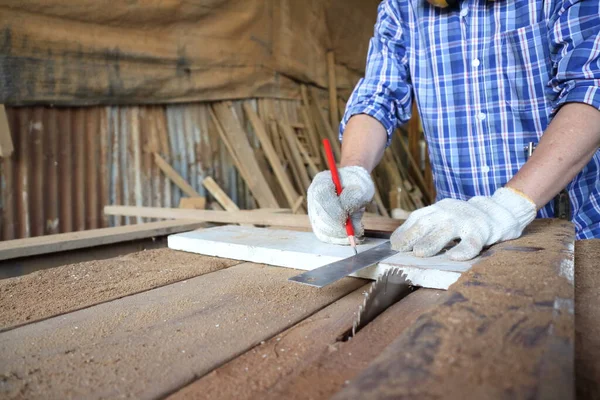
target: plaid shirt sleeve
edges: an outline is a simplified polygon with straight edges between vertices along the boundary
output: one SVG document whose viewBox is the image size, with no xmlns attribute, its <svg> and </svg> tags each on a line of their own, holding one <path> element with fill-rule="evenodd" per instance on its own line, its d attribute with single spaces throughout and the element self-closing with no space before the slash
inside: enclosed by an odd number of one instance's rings
<svg viewBox="0 0 600 400">
<path fill-rule="evenodd" d="M 410 119 L 412 102 L 411 87 L 408 75 L 408 63 L 406 52 L 404 32 L 397 1 L 384 0 L 378 7 L 378 16 L 373 36 L 370 42 L 365 75 L 357 84 L 348 102 L 345 113 L 339 128 L 340 140 L 350 118 L 357 114 L 366 114 L 378 120 L 386 129 L 389 143 L 392 133 L 398 125 L 405 123 Z"/>
<path fill-rule="evenodd" d="M 596 0 L 563 0 L 552 18 L 549 32 L 550 38 L 551 54 L 554 70 L 550 85 L 554 95 L 552 105 L 555 113 L 562 104 L 573 102 L 586 103 L 600 110 L 600 2 Z"/>
</svg>

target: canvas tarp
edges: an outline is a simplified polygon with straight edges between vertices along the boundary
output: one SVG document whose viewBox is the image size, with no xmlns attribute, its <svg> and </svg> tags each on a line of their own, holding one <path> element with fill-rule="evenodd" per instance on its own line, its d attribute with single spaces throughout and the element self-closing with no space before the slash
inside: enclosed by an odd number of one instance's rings
<svg viewBox="0 0 600 400">
<path fill-rule="evenodd" d="M 40 103 L 82 105 L 87 104 L 164 103 L 254 97 L 297 98 L 299 81 L 323 87 L 327 86 L 326 52 L 333 49 L 336 59 L 337 85 L 343 93 L 349 91 L 363 72 L 369 38 L 372 34 L 378 0 L 50 0 L 5 0 L 0 3 L 0 102 L 13 105 Z"/>
</svg>

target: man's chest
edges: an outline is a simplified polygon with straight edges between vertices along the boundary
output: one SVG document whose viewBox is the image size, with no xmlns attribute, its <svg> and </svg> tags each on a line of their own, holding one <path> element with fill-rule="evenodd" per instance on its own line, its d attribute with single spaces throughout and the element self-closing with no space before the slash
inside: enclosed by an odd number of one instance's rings
<svg viewBox="0 0 600 400">
<path fill-rule="evenodd" d="M 521 131 L 539 131 L 543 124 L 529 124 L 527 120 L 534 114 L 538 120 L 547 119 L 549 111 L 549 81 L 552 75 L 552 65 L 550 50 L 549 28 L 554 2 L 538 0 L 463 0 L 458 8 L 449 10 L 431 7 L 423 0 L 410 0 L 404 8 L 404 29 L 407 33 L 407 54 L 411 80 L 424 118 L 435 118 L 438 127 L 442 119 L 452 119 L 457 126 L 471 126 L 475 123 L 483 124 L 473 134 L 499 130 L 495 123 L 508 124 Z"/>
</svg>

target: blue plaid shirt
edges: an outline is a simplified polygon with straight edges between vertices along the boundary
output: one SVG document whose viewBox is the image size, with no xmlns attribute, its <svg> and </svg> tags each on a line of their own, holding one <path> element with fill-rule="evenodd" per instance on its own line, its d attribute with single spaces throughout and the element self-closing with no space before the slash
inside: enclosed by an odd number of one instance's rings
<svg viewBox="0 0 600 400">
<path fill-rule="evenodd" d="M 379 120 L 387 130 L 389 139 L 396 127 L 410 120 L 412 101 L 417 104 L 427 142 L 438 199 L 447 198 L 467 199 L 476 195 L 489 195 L 507 183 L 526 161 L 525 148 L 529 142 L 537 143 L 558 108 L 568 102 L 587 103 L 600 110 L 600 0 L 463 0 L 458 9 L 438 9 L 421 0 L 384 0 L 380 5 L 374 36 L 371 40 L 365 76 L 357 85 L 349 101 L 339 130 L 342 135 L 349 117 L 356 114 L 367 114 Z M 568 186 L 573 217 L 578 239 L 600 237 L 600 150 Z M 538 213 L 538 217 L 552 217 L 554 213 L 552 201 Z"/>
</svg>

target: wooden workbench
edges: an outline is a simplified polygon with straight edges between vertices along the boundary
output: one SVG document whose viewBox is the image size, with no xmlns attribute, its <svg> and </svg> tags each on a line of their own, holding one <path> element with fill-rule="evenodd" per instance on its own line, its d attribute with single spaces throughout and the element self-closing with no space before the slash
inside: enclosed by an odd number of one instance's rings
<svg viewBox="0 0 600 400">
<path fill-rule="evenodd" d="M 556 220 L 536 220 L 521 239 L 496 245 L 448 291 L 419 289 L 387 310 L 349 341 L 344 341 L 369 283 L 349 277 L 327 288 L 318 289 L 286 281 L 298 271 L 178 252 L 161 248 L 85 260 L 89 249 L 71 250 L 70 262 L 57 266 L 51 258 L 70 259 L 59 254 L 3 261 L 4 265 L 22 266 L 29 272 L 37 262 L 49 268 L 0 281 L 0 398 L 237 398 L 341 398 L 574 398 L 574 346 L 573 225 Z M 600 249 L 600 242 L 586 242 L 583 265 L 590 272 L 590 255 Z M 586 357 L 587 384 L 597 369 L 593 358 Z M 594 296 L 593 288 L 587 287 L 587 296 Z M 145 247 L 137 241 L 136 249 Z"/>
</svg>

